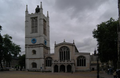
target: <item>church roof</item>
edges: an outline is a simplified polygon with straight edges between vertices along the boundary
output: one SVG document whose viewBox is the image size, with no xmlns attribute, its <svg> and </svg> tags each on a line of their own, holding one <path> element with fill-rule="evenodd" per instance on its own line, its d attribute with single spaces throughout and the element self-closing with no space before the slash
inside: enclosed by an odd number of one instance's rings
<svg viewBox="0 0 120 78">
<path fill-rule="evenodd" d="M 76 46 L 72 43 L 67 42 L 63 42 L 61 43 L 55 44 L 55 47 L 62 45 L 67 45 Z"/>
<path fill-rule="evenodd" d="M 79 52 L 75 44 L 73 43 L 65 42 L 64 40 L 64 42 L 56 44 L 55 42 L 55 47 L 57 47 L 61 45 L 68 45 L 76 47 L 75 48 L 75 52 L 78 52 L 79 54 Z"/>
</svg>

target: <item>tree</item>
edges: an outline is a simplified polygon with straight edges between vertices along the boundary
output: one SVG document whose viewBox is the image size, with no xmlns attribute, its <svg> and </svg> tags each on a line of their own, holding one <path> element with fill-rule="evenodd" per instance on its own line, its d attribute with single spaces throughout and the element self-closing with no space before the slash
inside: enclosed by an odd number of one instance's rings
<svg viewBox="0 0 120 78">
<path fill-rule="evenodd" d="M 11 42 L 12 37 L 7 34 L 6 33 L 3 37 L 3 50 L 4 54 L 3 57 L 4 55 L 4 60 L 2 61 L 6 61 L 7 65 L 6 63 L 6 66 L 10 66 L 10 62 L 12 59 L 11 52 L 12 40 Z"/>
<path fill-rule="evenodd" d="M 2 60 L 4 62 L 6 62 L 6 66 L 10 66 L 10 62 L 11 62 L 13 56 L 16 57 L 17 57 L 17 56 L 21 50 L 21 47 L 20 46 L 15 44 L 15 43 L 12 42 L 12 37 L 7 34 L 6 33 L 3 37 L 0 32 L 0 61 L 1 68 L 3 68 L 2 64 Z M 0 31 L 2 30 L 2 26 L 0 26 Z"/>
<path fill-rule="evenodd" d="M 21 50 L 21 47 L 20 46 L 15 44 L 16 43 L 12 43 L 11 48 L 12 53 L 11 51 L 12 55 L 13 53 L 13 57 L 17 57 L 17 56 Z"/>
<path fill-rule="evenodd" d="M 102 24 L 97 25 L 97 29 L 94 29 L 93 33 L 93 37 L 97 39 L 98 45 L 97 43 L 98 47 L 97 46 L 98 50 L 98 55 L 101 61 L 101 62 L 105 62 L 112 61 L 114 65 L 114 67 L 118 67 L 116 65 L 118 64 L 116 64 L 118 59 L 117 56 L 117 27 L 119 23 L 118 22 L 118 21 L 113 20 L 115 19 L 109 18 L 111 19 L 105 22 L 100 23 Z"/>
<path fill-rule="evenodd" d="M 21 68 L 20 69 L 22 70 L 24 66 L 25 68 L 25 54 L 21 56 L 19 56 L 19 64 Z"/>
</svg>

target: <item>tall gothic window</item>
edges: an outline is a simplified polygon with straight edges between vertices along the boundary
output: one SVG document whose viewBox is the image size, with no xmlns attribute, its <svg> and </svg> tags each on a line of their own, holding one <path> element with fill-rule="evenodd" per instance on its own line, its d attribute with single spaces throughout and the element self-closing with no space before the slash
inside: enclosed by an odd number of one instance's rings
<svg viewBox="0 0 120 78">
<path fill-rule="evenodd" d="M 47 67 L 51 67 L 52 63 L 52 58 L 51 57 L 47 57 L 46 60 L 46 65 Z"/>
<path fill-rule="evenodd" d="M 77 66 L 86 66 L 86 58 L 83 56 L 79 56 L 77 59 Z"/>
<path fill-rule="evenodd" d="M 43 34 L 46 35 L 46 22 L 47 21 L 43 20 Z"/>
<path fill-rule="evenodd" d="M 70 51 L 68 47 L 64 46 L 60 48 L 59 51 L 59 55 L 60 61 L 70 60 Z"/>
<path fill-rule="evenodd" d="M 34 61 L 32 64 L 32 68 L 37 68 L 37 65 Z"/>
<path fill-rule="evenodd" d="M 32 33 L 37 33 L 38 22 L 37 17 L 32 17 L 31 20 L 31 29 Z"/>
</svg>

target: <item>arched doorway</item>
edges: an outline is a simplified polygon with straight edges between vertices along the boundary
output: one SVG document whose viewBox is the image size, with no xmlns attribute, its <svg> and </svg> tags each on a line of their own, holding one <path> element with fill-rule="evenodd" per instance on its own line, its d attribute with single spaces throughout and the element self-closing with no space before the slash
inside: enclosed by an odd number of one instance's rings
<svg viewBox="0 0 120 78">
<path fill-rule="evenodd" d="M 60 67 L 60 72 L 65 72 L 65 67 L 66 66 L 62 65 Z"/>
<path fill-rule="evenodd" d="M 94 71 L 94 68 L 92 68 L 92 71 Z"/>
<path fill-rule="evenodd" d="M 54 67 L 54 72 L 58 72 L 58 66 L 56 64 Z"/>
<path fill-rule="evenodd" d="M 67 68 L 67 72 L 71 72 L 71 65 L 68 65 Z"/>
</svg>

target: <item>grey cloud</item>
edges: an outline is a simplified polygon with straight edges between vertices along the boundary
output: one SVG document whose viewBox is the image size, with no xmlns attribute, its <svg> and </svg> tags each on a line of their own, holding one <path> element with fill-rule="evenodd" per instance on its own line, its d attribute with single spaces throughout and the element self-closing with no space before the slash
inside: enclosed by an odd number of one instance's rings
<svg viewBox="0 0 120 78">
<path fill-rule="evenodd" d="M 73 7 L 73 8 L 78 10 L 79 8 L 79 11 L 87 9 L 90 9 L 98 7 L 104 2 L 108 1 L 106 0 L 56 0 L 56 4 L 57 8 L 61 9 L 62 10 L 67 9 Z"/>
<path fill-rule="evenodd" d="M 21 0 L 14 1 L 16 0 L 1 0 L 0 3 L 1 1 L 0 5 L 1 3 L 0 8 L 1 11 L 0 12 L 1 13 L 6 15 L 6 13 L 11 14 L 12 12 L 16 13 L 14 12 L 18 12 L 18 10 L 22 7 L 20 6 L 24 6 L 23 5 Z"/>
<path fill-rule="evenodd" d="M 89 37 L 87 38 L 86 38 L 80 42 L 81 41 L 77 41 L 76 45 L 78 48 L 81 53 L 81 51 L 88 52 L 93 52 L 96 47 L 97 44 L 95 39 Z"/>
<path fill-rule="evenodd" d="M 64 38 L 66 41 L 67 42 L 73 42 L 74 39 L 76 44 L 76 45 L 79 51 L 84 51 L 93 52 L 96 45 L 96 41 L 97 40 L 93 39 L 92 34 L 93 29 L 95 28 L 97 24 L 102 22 L 105 21 L 106 21 L 106 19 L 111 17 L 112 16 L 116 18 L 117 18 L 116 11 L 115 9 L 117 4 L 115 3 L 118 1 L 110 0 L 51 0 L 53 1 L 47 0 L 42 0 L 43 4 L 43 11 L 45 15 L 47 10 L 49 11 L 50 21 L 50 46 L 53 53 L 54 47 L 53 48 L 55 40 L 58 43 L 63 42 Z M 26 3 L 28 6 L 29 13 L 34 13 L 35 9 L 37 5 L 40 5 L 40 1 L 38 0 L 30 0 L 32 1 L 26 0 L 0 0 L 0 25 L 4 26 L 3 27 L 2 34 L 6 34 L 6 33 L 12 36 L 13 37 L 13 41 L 18 45 L 21 45 L 23 52 L 25 49 L 25 37 L 24 39 L 25 33 L 25 10 Z M 103 8 L 99 8 L 102 6 L 107 6 Z M 110 1 L 114 3 L 109 3 Z"/>
<path fill-rule="evenodd" d="M 58 10 L 60 12 L 66 12 L 70 9 L 72 9 L 68 12 L 72 14 L 71 15 L 72 17 L 84 14 L 84 11 L 88 11 L 87 12 L 92 10 L 96 10 L 99 6 L 108 1 L 109 0 L 56 0 L 55 7 L 56 5 L 56 10 Z"/>
<path fill-rule="evenodd" d="M 25 33 L 24 28 L 24 14 L 23 5 L 24 7 L 22 0 L 16 0 L 18 1 L 14 0 L 1 0 L 0 3 L 0 18 L 1 16 L 0 20 L 0 24 L 3 28 L 2 33 L 1 31 L 2 35 L 7 34 L 8 34 L 13 37 L 12 41 L 18 45 L 20 45 L 21 48 L 22 46 L 22 52 L 24 49 L 24 31 Z"/>
<path fill-rule="evenodd" d="M 100 16 L 98 20 L 103 21 L 101 22 L 109 20 L 111 17 L 115 19 L 118 19 L 118 8 L 115 8 L 119 5 L 116 5 L 117 1 L 110 1 L 108 5 L 107 3 L 106 9 L 105 7 L 103 13 L 101 16 Z M 115 5 L 111 5 L 110 3 L 114 4 Z M 111 6 L 111 7 L 110 8 L 110 6 Z"/>
</svg>

